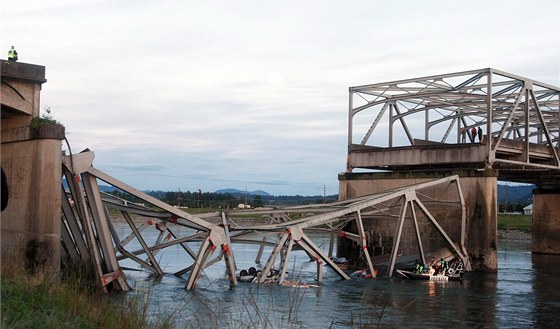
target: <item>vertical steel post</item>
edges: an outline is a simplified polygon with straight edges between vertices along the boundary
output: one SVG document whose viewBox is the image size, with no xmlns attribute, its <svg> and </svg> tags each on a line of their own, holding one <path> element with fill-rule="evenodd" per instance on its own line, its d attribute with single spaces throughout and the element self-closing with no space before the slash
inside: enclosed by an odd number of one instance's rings
<svg viewBox="0 0 560 329">
<path fill-rule="evenodd" d="M 285 254 L 282 258 L 282 261 L 280 267 L 280 275 L 278 283 L 280 283 L 284 282 L 287 272 L 288 260 L 291 254 L 294 243 L 294 239 L 290 238 L 286 249 Z"/>
<path fill-rule="evenodd" d="M 353 115 L 354 117 L 353 108 L 353 93 L 352 88 L 349 88 L 349 101 L 348 122 L 348 143 L 347 150 L 348 154 L 347 157 L 350 157 L 351 148 L 352 144 L 353 124 Z M 350 161 L 347 161 L 347 166 L 346 171 L 351 173 L 352 169 L 350 166 Z"/>
<path fill-rule="evenodd" d="M 336 237 L 331 232 L 329 242 L 329 247 L 328 256 L 331 257 L 332 257 L 334 248 L 334 238 Z"/>
<path fill-rule="evenodd" d="M 388 139 L 389 137 L 389 143 L 388 147 L 390 148 L 393 147 L 393 127 L 394 123 L 393 116 L 393 107 L 394 107 L 393 103 L 390 103 L 389 112 L 389 134 Z"/>
<path fill-rule="evenodd" d="M 262 240 L 263 243 L 261 244 L 260 245 L 259 249 L 257 253 L 257 255 L 255 259 L 255 262 L 259 264 L 261 263 L 261 259 L 264 251 L 265 245 L 264 243 L 267 241 L 267 237 L 265 235 Z"/>
<path fill-rule="evenodd" d="M 412 217 L 417 240 L 419 254 L 422 264 L 426 264 L 426 261 L 422 243 L 422 241 L 418 224 L 416 213 L 414 208 L 414 204 L 411 204 L 411 209 L 410 209 Z"/>
<path fill-rule="evenodd" d="M 529 90 L 530 86 L 527 86 L 527 81 L 526 83 L 524 93 L 525 100 L 524 109 L 525 114 L 524 123 L 524 150 L 523 154 L 524 156 L 524 160 L 526 163 L 530 163 L 530 154 L 529 156 L 530 141 L 529 139 L 530 135 L 529 126 L 530 122 L 529 118 L 530 114 L 529 99 Z"/>
<path fill-rule="evenodd" d="M 290 230 L 286 229 L 282 235 L 282 236 L 271 253 L 266 264 L 261 273 L 261 276 L 258 281 L 260 283 L 264 283 L 269 275 L 274 264 L 276 258 L 278 254 L 284 246 L 285 242 L 286 242 L 290 235 Z"/>
<path fill-rule="evenodd" d="M 493 143 L 492 138 L 492 124 L 494 120 L 493 115 L 494 115 L 493 106 L 493 73 L 491 69 L 487 73 L 487 90 L 486 99 L 487 107 L 486 120 L 487 118 L 486 127 L 486 149 L 487 159 L 488 163 L 492 163 L 495 159 L 495 155 L 496 151 L 492 147 Z"/>
<path fill-rule="evenodd" d="M 185 287 L 188 291 L 194 289 L 197 280 L 208 258 L 210 253 L 208 251 L 215 247 L 210 243 L 210 238 L 208 235 L 204 240 L 199 250 L 198 254 L 186 285 Z"/>
<path fill-rule="evenodd" d="M 393 244 L 393 248 L 391 252 L 389 263 L 389 267 L 387 272 L 387 276 L 391 277 L 393 272 L 396 261 L 403 226 L 406 214 L 408 203 L 408 191 L 402 198 L 403 200 L 395 234 L 395 239 Z"/>
<path fill-rule="evenodd" d="M 356 213 L 356 221 L 360 238 L 360 242 L 363 254 L 367 262 L 369 268 L 372 274 L 373 277 L 375 272 L 374 267 L 367 248 L 367 240 L 366 238 L 362 220 L 361 216 L 361 212 L 359 209 Z"/>
</svg>

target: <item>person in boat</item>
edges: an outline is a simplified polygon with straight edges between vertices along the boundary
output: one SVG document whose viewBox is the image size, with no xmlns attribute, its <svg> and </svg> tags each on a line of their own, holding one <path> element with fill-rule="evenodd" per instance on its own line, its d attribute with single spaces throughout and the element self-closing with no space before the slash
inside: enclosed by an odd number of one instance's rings
<svg viewBox="0 0 560 329">
<path fill-rule="evenodd" d="M 447 263 L 443 257 L 442 257 L 439 262 L 440 271 L 442 275 L 445 275 L 447 271 Z"/>
<path fill-rule="evenodd" d="M 435 275 L 436 273 L 436 268 L 437 262 L 435 258 L 436 257 L 432 257 L 432 259 L 429 268 L 429 275 Z"/>
<path fill-rule="evenodd" d="M 417 260 L 415 268 L 414 273 L 418 274 L 422 274 L 422 273 L 424 269 L 424 265 L 420 263 Z"/>
</svg>

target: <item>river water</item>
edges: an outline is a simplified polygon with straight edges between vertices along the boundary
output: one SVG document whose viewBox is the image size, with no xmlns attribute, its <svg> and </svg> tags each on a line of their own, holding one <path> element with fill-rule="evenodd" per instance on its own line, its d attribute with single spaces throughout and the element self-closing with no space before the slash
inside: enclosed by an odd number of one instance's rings
<svg viewBox="0 0 560 329">
<path fill-rule="evenodd" d="M 437 282 L 405 280 L 396 277 L 388 278 L 342 280 L 328 267 L 324 268 L 324 281 L 320 283 L 314 282 L 317 266 L 301 251 L 293 251 L 291 259 L 290 280 L 318 284 L 318 287 L 300 288 L 272 285 L 241 283 L 232 287 L 225 277 L 225 266 L 223 261 L 204 270 L 194 291 L 185 291 L 187 276 L 180 278 L 168 273 L 160 278 L 153 278 L 144 272 L 126 271 L 129 282 L 135 290 L 129 296 L 140 294 L 146 298 L 152 320 L 161 317 L 173 317 L 178 328 L 388 328 L 408 326 L 419 328 L 448 328 L 452 327 L 471 328 L 560 328 L 560 256 L 531 254 L 531 241 L 513 240 L 500 240 L 498 253 L 499 273 L 466 273 L 462 282 Z M 173 273 L 189 265 L 192 261 L 180 247 L 172 247 L 160 252 L 157 257 L 165 272 Z M 259 246 L 254 245 L 234 245 L 234 251 L 238 268 L 259 267 L 254 260 Z M 322 236 L 314 236 L 314 241 L 326 249 L 328 245 L 327 238 Z M 135 263 L 125 260 L 120 265 L 135 267 Z M 198 244 L 192 243 L 193 250 L 197 250 Z M 269 257 L 265 251 L 263 262 Z"/>
</svg>

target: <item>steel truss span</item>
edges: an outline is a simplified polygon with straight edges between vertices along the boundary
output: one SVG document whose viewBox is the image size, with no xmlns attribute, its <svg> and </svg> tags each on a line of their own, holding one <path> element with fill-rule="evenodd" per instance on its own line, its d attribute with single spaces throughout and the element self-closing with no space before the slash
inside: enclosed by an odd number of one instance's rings
<svg viewBox="0 0 560 329">
<path fill-rule="evenodd" d="M 180 247 L 185 253 L 185 259 L 193 260 L 190 265 L 174 273 L 178 276 L 188 275 L 185 288 L 194 290 L 198 278 L 204 269 L 223 260 L 226 266 L 227 276 L 233 285 L 237 284 L 235 254 L 235 244 L 256 244 L 260 246 L 254 260 L 259 264 L 265 251 L 270 253 L 257 282 L 267 283 L 275 268 L 279 271 L 272 282 L 282 284 L 287 281 L 288 265 L 295 247 L 304 252 L 317 266 L 317 280 L 322 281 L 325 264 L 329 265 L 341 279 L 351 279 L 332 259 L 334 238 L 342 237 L 355 241 L 360 247 L 360 257 L 373 274 L 375 265 L 369 252 L 368 237 L 370 233 L 365 230 L 374 220 L 390 218 L 394 225 L 394 240 L 390 255 L 386 274 L 391 276 L 395 269 L 405 223 L 413 229 L 416 242 L 418 259 L 425 263 L 428 251 L 423 251 L 427 239 L 419 228 L 419 217 L 424 221 L 424 226 L 431 226 L 443 245 L 448 249 L 451 258 L 459 259 L 469 271 L 470 263 L 465 243 L 465 225 L 466 213 L 458 176 L 452 176 L 416 185 L 329 204 L 236 211 L 231 210 L 194 216 L 158 200 L 92 167 L 94 155 L 91 151 L 64 157 L 63 172 L 70 189 L 62 194 L 62 229 L 63 261 L 86 261 L 94 266 L 99 285 L 106 291 L 130 289 L 120 264 L 121 260 L 127 259 L 137 263 L 139 267 L 159 277 L 165 273 L 156 256 L 162 249 Z M 134 204 L 99 191 L 98 179 L 141 200 L 143 204 Z M 455 207 L 457 215 L 447 227 L 433 216 L 429 209 L 434 204 L 446 207 Z M 126 236 L 119 236 L 113 226 L 115 211 L 120 212 L 131 232 Z M 321 231 L 331 235 L 331 241 L 328 252 L 320 248 L 309 233 Z M 254 218 L 260 216 L 266 220 L 262 225 L 241 226 L 235 223 L 248 216 Z M 426 197 L 427 190 L 442 190 L 442 186 L 452 190 L 445 199 Z M 143 233 L 156 229 L 157 241 L 148 242 Z M 344 228 L 349 223 L 356 225 L 359 233 L 347 232 Z M 132 250 L 129 243 L 135 239 L 140 248 Z M 446 230 L 451 227 L 456 234 Z M 180 227 L 189 229 L 176 230 Z"/>
<path fill-rule="evenodd" d="M 560 169 L 558 153 L 559 141 L 560 88 L 491 68 L 349 87 L 348 172 L 356 168 L 381 169 L 422 169 L 422 162 L 428 161 L 429 165 L 445 169 L 468 165 L 474 168 L 486 168 L 503 169 L 505 173 L 511 173 L 513 180 L 520 178 L 514 171 L 529 169 L 535 170 Z M 432 154 L 432 158 L 401 161 L 387 153 L 384 157 L 377 153 L 391 149 L 397 150 L 416 149 L 452 149 L 463 149 L 469 158 L 461 158 L 460 165 L 456 156 L 446 156 Z"/>
</svg>

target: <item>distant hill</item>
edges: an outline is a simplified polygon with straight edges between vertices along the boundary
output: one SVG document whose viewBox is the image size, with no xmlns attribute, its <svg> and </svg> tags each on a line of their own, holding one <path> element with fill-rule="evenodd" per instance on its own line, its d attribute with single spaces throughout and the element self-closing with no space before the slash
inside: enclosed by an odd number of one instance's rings
<svg viewBox="0 0 560 329">
<path fill-rule="evenodd" d="M 271 196 L 270 194 L 262 190 L 248 191 L 229 188 L 227 189 L 223 189 L 217 190 L 213 193 L 220 193 L 224 194 L 228 193 L 234 195 L 250 195 Z"/>
<path fill-rule="evenodd" d="M 507 190 L 507 201 L 509 204 L 518 203 L 525 203 L 529 204 L 532 203 L 532 190 L 537 187 L 534 185 L 527 185 L 517 186 L 507 185 L 498 184 L 498 203 L 504 203 L 506 198 L 506 188 Z"/>
<path fill-rule="evenodd" d="M 255 196 L 259 196 L 263 197 L 271 203 L 280 204 L 305 204 L 324 198 L 321 196 L 315 196 L 305 197 L 297 195 L 295 196 L 274 196 L 262 190 L 248 191 L 230 188 L 216 190 L 214 193 L 225 194 L 229 194 L 236 197 Z M 507 204 L 514 204 L 519 203 L 528 204 L 532 203 L 532 190 L 536 188 L 534 185 L 507 185 Z M 506 195 L 506 184 L 498 184 L 497 188 L 498 192 L 498 203 L 502 204 L 505 203 Z M 99 185 L 100 191 L 110 193 L 118 189 L 114 187 L 106 185 Z M 331 202 L 337 200 L 338 195 L 334 195 L 326 197 Z M 67 185 L 65 180 L 63 180 L 63 185 L 67 190 Z M 161 195 L 155 196 L 161 199 L 163 198 L 163 191 Z M 147 190 L 146 193 L 152 194 L 156 192 L 149 193 Z"/>
<path fill-rule="evenodd" d="M 101 192 L 105 192 L 110 193 L 118 189 L 112 186 L 106 185 L 100 185 L 102 184 L 98 185 Z M 67 190 L 69 189 L 68 184 L 65 177 L 63 177 L 62 181 L 62 185 L 65 190 Z"/>
<path fill-rule="evenodd" d="M 105 192 L 109 193 L 119 189 L 112 186 L 106 185 L 99 185 L 99 188 L 101 192 Z"/>
</svg>

